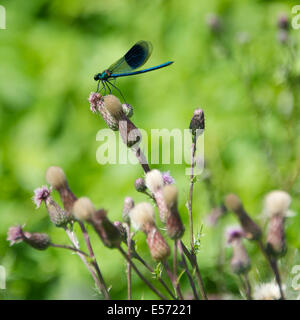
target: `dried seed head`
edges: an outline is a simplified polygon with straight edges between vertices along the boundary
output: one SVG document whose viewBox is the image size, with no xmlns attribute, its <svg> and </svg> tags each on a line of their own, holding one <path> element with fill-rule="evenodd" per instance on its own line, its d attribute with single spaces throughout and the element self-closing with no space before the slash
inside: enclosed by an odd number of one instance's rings
<svg viewBox="0 0 300 320">
<path fill-rule="evenodd" d="M 243 205 L 240 199 L 237 195 L 233 194 L 228 194 L 225 199 L 225 204 L 228 209 L 234 212 L 238 212 L 242 210 L 243 210 Z"/>
<path fill-rule="evenodd" d="M 152 258 L 157 261 L 161 261 L 166 260 L 170 253 L 170 249 L 167 243 L 161 234 L 154 225 L 147 233 L 147 242 Z"/>
<path fill-rule="evenodd" d="M 147 188 L 145 182 L 146 181 L 142 178 L 137 178 L 139 179 L 136 179 L 134 184 L 135 188 L 138 192 L 145 192 Z"/>
<path fill-rule="evenodd" d="M 58 190 L 61 188 L 65 188 L 67 184 L 67 182 L 66 177 L 64 172 L 61 167 L 56 166 L 52 166 L 48 168 L 46 172 L 46 180 L 54 189 Z"/>
<path fill-rule="evenodd" d="M 287 215 L 291 202 L 291 198 L 289 194 L 287 192 L 283 191 L 276 190 L 271 192 L 266 195 L 264 203 L 264 214 L 270 218 L 273 216 L 277 215 L 281 215 L 283 217 Z"/>
<path fill-rule="evenodd" d="M 129 214 L 131 210 L 132 210 L 134 206 L 134 202 L 132 198 L 130 197 L 126 197 L 124 200 L 123 210 L 122 214 L 123 220 L 127 223 L 131 222 L 130 221 Z"/>
<path fill-rule="evenodd" d="M 103 97 L 104 102 L 104 106 L 115 119 L 119 120 L 122 118 L 123 112 L 122 105 L 120 101 L 116 96 L 110 94 Z"/>
<path fill-rule="evenodd" d="M 153 193 L 157 192 L 157 191 L 163 187 L 164 183 L 162 175 L 160 171 L 156 169 L 149 171 L 146 175 L 146 176 L 145 180 L 147 188 Z"/>
<path fill-rule="evenodd" d="M 138 204 L 131 210 L 129 214 L 130 218 L 132 224 L 135 229 L 144 231 L 155 224 L 155 213 L 154 209 L 152 205 L 146 202 L 143 202 Z"/>
<path fill-rule="evenodd" d="M 82 197 L 75 201 L 72 212 L 76 219 L 83 221 L 90 221 L 92 217 L 93 214 L 96 210 L 93 204 L 89 198 L 85 197 Z"/>
<path fill-rule="evenodd" d="M 271 282 L 262 284 L 255 286 L 254 292 L 253 295 L 254 300 L 280 300 L 281 297 L 279 288 L 276 282 L 274 281 Z"/>
</svg>

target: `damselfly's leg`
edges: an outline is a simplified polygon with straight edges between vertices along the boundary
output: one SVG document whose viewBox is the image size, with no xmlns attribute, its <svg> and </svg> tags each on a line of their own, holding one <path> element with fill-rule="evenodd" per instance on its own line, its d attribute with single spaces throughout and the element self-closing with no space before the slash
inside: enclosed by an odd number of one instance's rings
<svg viewBox="0 0 300 320">
<path fill-rule="evenodd" d="M 107 82 L 119 92 L 123 99 L 126 104 L 126 101 L 121 91 L 113 84 L 109 81 L 107 79 Z"/>
</svg>

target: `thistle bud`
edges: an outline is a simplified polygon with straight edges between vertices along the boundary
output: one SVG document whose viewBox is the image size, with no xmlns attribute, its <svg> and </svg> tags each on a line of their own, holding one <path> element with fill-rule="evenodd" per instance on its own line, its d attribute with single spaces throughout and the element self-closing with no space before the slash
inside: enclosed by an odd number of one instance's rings
<svg viewBox="0 0 300 320">
<path fill-rule="evenodd" d="M 147 189 L 145 182 L 146 181 L 142 178 L 137 178 L 139 179 L 136 179 L 134 184 L 135 188 L 138 192 L 142 192 L 142 193 L 146 191 Z"/>
<path fill-rule="evenodd" d="M 233 272 L 239 274 L 248 272 L 250 268 L 250 260 L 246 250 L 242 242 L 242 240 L 244 236 L 245 235 L 243 230 L 239 228 L 231 228 L 227 230 L 227 243 L 232 245 L 233 249 L 233 255 L 231 259 L 231 267 Z"/>
<path fill-rule="evenodd" d="M 46 174 L 46 180 L 53 188 L 59 192 L 61 200 L 62 200 L 64 207 L 64 208 L 67 212 L 71 212 L 72 210 L 73 205 L 77 198 L 76 197 L 70 189 L 67 181 L 66 176 L 62 168 L 56 166 L 52 166 L 47 169 Z"/>
<path fill-rule="evenodd" d="M 133 108 L 130 104 L 124 103 L 126 104 L 122 104 L 122 109 L 124 113 L 128 118 L 132 117 L 133 113 Z"/>
<path fill-rule="evenodd" d="M 103 104 L 103 99 L 101 94 L 100 93 L 92 92 L 89 97 L 88 100 L 90 104 L 90 109 L 93 113 L 97 113 L 95 112 L 99 111 L 99 107 Z"/>
<path fill-rule="evenodd" d="M 205 129 L 205 122 L 204 113 L 202 109 L 196 109 L 194 112 L 189 128 L 192 135 L 196 138 L 201 134 L 202 134 L 204 129 Z"/>
<path fill-rule="evenodd" d="M 226 214 L 227 210 L 227 209 L 224 204 L 221 205 L 212 209 L 208 216 L 206 220 L 208 225 L 212 226 L 216 225 L 220 218 Z"/>
<path fill-rule="evenodd" d="M 10 241 L 10 245 L 24 241 L 32 247 L 39 250 L 44 250 L 48 248 L 51 244 L 50 238 L 47 234 L 43 233 L 35 233 L 25 232 L 23 231 L 21 226 L 19 224 L 18 226 L 14 226 L 9 228 L 7 240 Z"/>
<path fill-rule="evenodd" d="M 225 206 L 234 213 L 236 214 L 245 233 L 245 237 L 250 240 L 256 240 L 260 239 L 262 232 L 260 228 L 249 216 L 244 209 L 243 205 L 240 199 L 237 195 L 233 194 L 230 194 L 226 196 L 225 201 Z"/>
<path fill-rule="evenodd" d="M 44 201 L 51 221 L 55 226 L 59 227 L 63 227 L 72 220 L 72 218 L 71 214 L 65 211 L 54 201 L 50 195 L 51 191 L 48 187 L 44 186 L 40 188 L 37 188 L 34 192 L 35 196 L 34 194 L 33 200 L 37 206 L 38 207 L 40 206 L 42 201 Z"/>
<path fill-rule="evenodd" d="M 129 223 L 130 222 L 129 213 L 132 209 L 134 206 L 134 202 L 132 198 L 130 197 L 126 197 L 124 200 L 123 210 L 122 214 L 123 220 L 127 223 Z"/>
<path fill-rule="evenodd" d="M 81 197 L 74 203 L 73 210 L 72 212 L 75 218 L 79 219 L 78 220 L 90 222 L 92 218 L 92 216 L 96 210 L 93 204 L 88 197 Z"/>
<path fill-rule="evenodd" d="M 159 261 L 166 259 L 170 253 L 170 248 L 161 234 L 158 230 L 155 225 L 155 213 L 154 209 L 150 204 L 145 202 L 146 203 L 140 203 L 135 206 L 130 212 L 130 217 L 132 225 L 137 229 L 142 231 L 146 234 L 147 238 L 147 243 L 151 254 L 153 259 Z"/>
<path fill-rule="evenodd" d="M 107 217 L 107 213 L 105 210 L 101 209 L 94 212 L 91 219 L 91 223 L 93 226 L 98 235 L 101 239 L 103 241 L 104 245 L 110 248 L 115 248 L 119 247 L 122 239 L 120 232 L 116 226 L 112 223 L 110 221 Z"/>
<path fill-rule="evenodd" d="M 175 183 L 175 181 L 173 177 L 171 176 L 169 171 L 165 172 L 162 172 L 162 176 L 164 185 L 170 185 Z"/>
<path fill-rule="evenodd" d="M 289 28 L 289 22 L 288 18 L 286 14 L 281 14 L 278 19 L 277 25 L 279 29 L 284 30 L 288 30 Z"/>
<path fill-rule="evenodd" d="M 155 169 L 154 170 L 147 172 L 145 180 L 147 188 L 151 191 L 155 199 L 158 208 L 161 221 L 164 223 L 166 222 L 166 215 L 168 211 L 168 209 L 165 203 L 162 192 L 162 189 L 164 185 L 163 177 L 160 171 Z"/>
<path fill-rule="evenodd" d="M 166 185 L 163 189 L 163 195 L 166 205 L 168 209 L 168 212 L 166 216 L 166 231 L 168 236 L 172 239 L 178 239 L 182 237 L 185 229 L 180 217 L 177 206 L 178 191 L 175 185 Z"/>
</svg>

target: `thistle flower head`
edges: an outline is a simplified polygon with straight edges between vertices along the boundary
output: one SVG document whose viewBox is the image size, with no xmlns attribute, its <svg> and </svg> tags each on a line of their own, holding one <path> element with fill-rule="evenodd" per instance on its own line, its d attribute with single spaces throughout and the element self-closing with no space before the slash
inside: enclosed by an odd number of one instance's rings
<svg viewBox="0 0 300 320">
<path fill-rule="evenodd" d="M 175 182 L 174 178 L 171 176 L 169 171 L 165 172 L 162 172 L 163 181 L 164 185 L 168 185 L 176 183 Z"/>
<path fill-rule="evenodd" d="M 226 233 L 226 237 L 228 245 L 229 244 L 233 242 L 234 240 L 238 240 L 243 238 L 244 236 L 245 238 L 245 234 L 243 230 L 243 229 L 238 226 L 234 227 L 231 227 L 227 228 Z"/>
<path fill-rule="evenodd" d="M 15 245 L 13 244 L 18 243 L 24 240 L 24 234 L 21 226 L 19 225 L 15 226 L 13 226 L 9 228 L 7 235 L 7 241 L 10 241 L 10 246 Z"/>
<path fill-rule="evenodd" d="M 67 182 L 65 174 L 62 168 L 61 168 L 57 166 L 52 166 L 48 168 L 46 172 L 46 180 L 53 188 L 57 190 L 66 186 Z"/>
<path fill-rule="evenodd" d="M 33 202 L 35 203 L 37 209 L 38 208 L 39 208 L 43 200 L 44 201 L 46 202 L 49 198 L 52 190 L 46 186 L 43 186 L 34 190 Z"/>
<path fill-rule="evenodd" d="M 279 288 L 276 282 L 274 281 L 271 282 L 258 285 L 254 288 L 254 291 L 253 296 L 254 300 L 279 300 L 280 298 L 281 297 Z"/>
<path fill-rule="evenodd" d="M 91 93 L 88 99 L 88 100 L 90 104 L 90 110 L 94 113 L 96 113 L 97 112 L 99 108 L 103 103 L 102 95 L 100 93 L 92 92 Z"/>
<path fill-rule="evenodd" d="M 92 217 L 92 216 L 96 210 L 90 199 L 86 197 L 82 197 L 75 201 L 72 212 L 73 212 L 73 214 L 78 220 L 85 221 L 90 221 Z"/>
<path fill-rule="evenodd" d="M 264 203 L 264 213 L 267 217 L 271 218 L 272 216 L 279 215 L 283 217 L 287 215 L 291 202 L 291 198 L 289 194 L 287 192 L 283 191 L 276 190 L 271 192 L 266 195 Z"/>
<path fill-rule="evenodd" d="M 139 179 L 136 179 L 134 184 L 135 188 L 138 192 L 145 192 L 147 188 L 145 182 L 146 181 L 142 178 L 137 178 Z"/>
<path fill-rule="evenodd" d="M 150 224 L 151 226 L 155 224 L 155 213 L 154 209 L 152 205 L 146 202 L 143 202 L 138 204 L 131 210 L 129 214 L 130 218 L 132 224 L 135 229 L 145 231 L 148 227 Z"/>
<path fill-rule="evenodd" d="M 146 176 L 145 180 L 147 188 L 153 193 L 157 192 L 158 190 L 162 188 L 164 184 L 163 177 L 160 171 L 156 169 L 149 171 L 146 175 Z"/>
<path fill-rule="evenodd" d="M 123 113 L 123 110 L 122 105 L 120 101 L 116 96 L 110 94 L 103 97 L 104 102 L 104 106 L 114 118 L 119 119 L 120 119 Z"/>
</svg>

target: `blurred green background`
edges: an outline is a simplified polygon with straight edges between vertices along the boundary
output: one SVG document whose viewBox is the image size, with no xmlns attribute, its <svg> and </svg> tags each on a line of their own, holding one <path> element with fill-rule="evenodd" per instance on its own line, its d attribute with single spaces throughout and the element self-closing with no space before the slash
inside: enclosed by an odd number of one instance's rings
<svg viewBox="0 0 300 320">
<path fill-rule="evenodd" d="M 221 204 L 225 193 L 235 192 L 242 198 L 246 208 L 260 224 L 265 224 L 260 214 L 264 195 L 272 189 L 284 189 L 293 196 L 292 209 L 297 212 L 300 206 L 299 193 L 300 121 L 300 63 L 297 44 L 300 38 L 300 30 L 279 31 L 277 21 L 282 13 L 292 20 L 291 8 L 297 2 L 281 1 L 214 1 L 112 0 L 108 1 L 76 0 L 0 1 L 6 9 L 7 30 L 0 30 L 0 262 L 7 270 L 7 290 L 0 290 L 1 299 L 99 299 L 92 279 L 78 257 L 65 250 L 51 248 L 41 253 L 21 243 L 10 248 L 5 236 L 9 227 L 15 224 L 26 224 L 27 231 L 48 232 L 55 243 L 68 244 L 64 231 L 51 225 L 44 205 L 37 211 L 32 201 L 33 190 L 45 183 L 45 171 L 50 164 L 60 166 L 65 170 L 71 188 L 77 196 L 89 196 L 96 206 L 108 209 L 111 220 L 120 220 L 124 197 L 132 196 L 136 202 L 146 199 L 135 191 L 133 182 L 144 174 L 138 165 L 99 165 L 96 160 L 96 152 L 101 143 L 96 138 L 97 131 L 107 127 L 101 117 L 89 112 L 88 95 L 97 88 L 92 76 L 107 67 L 122 55 L 137 41 L 142 39 L 152 41 L 154 49 L 147 66 L 153 66 L 172 59 L 176 62 L 168 68 L 138 76 L 120 79 L 117 83 L 129 103 L 134 106 L 134 123 L 148 132 L 152 129 L 187 129 L 194 110 L 198 106 L 204 109 L 206 120 L 205 143 L 205 170 L 196 183 L 194 207 L 195 229 L 199 231 L 203 223 L 200 252 L 198 259 L 207 290 L 210 294 L 227 294 L 239 297 L 239 281 L 229 270 L 230 249 L 224 248 L 224 258 L 220 253 L 220 248 L 225 246 L 223 236 L 225 226 L 238 223 L 230 213 L 214 227 L 206 226 L 205 219 L 212 208 Z M 90 229 L 100 267 L 114 299 L 127 299 L 125 263 L 118 252 L 104 247 Z M 296 216 L 287 221 L 288 255 L 282 259 L 280 266 L 287 284 L 290 278 L 290 271 L 298 256 L 300 217 Z M 185 165 L 155 165 L 164 172 L 169 170 L 178 184 L 181 216 L 188 225 L 186 204 L 189 181 L 185 173 Z M 252 283 L 271 280 L 271 275 L 264 261 L 253 244 L 247 243 L 253 266 L 250 276 Z M 134 274 L 133 297 L 137 299 L 156 298 Z M 137 250 L 151 262 L 143 234 L 137 234 Z M 212 13 L 219 17 L 220 26 L 215 23 Z M 189 291 L 187 280 L 183 278 L 183 286 Z M 184 240 L 187 244 L 190 236 L 186 232 Z"/>
</svg>

